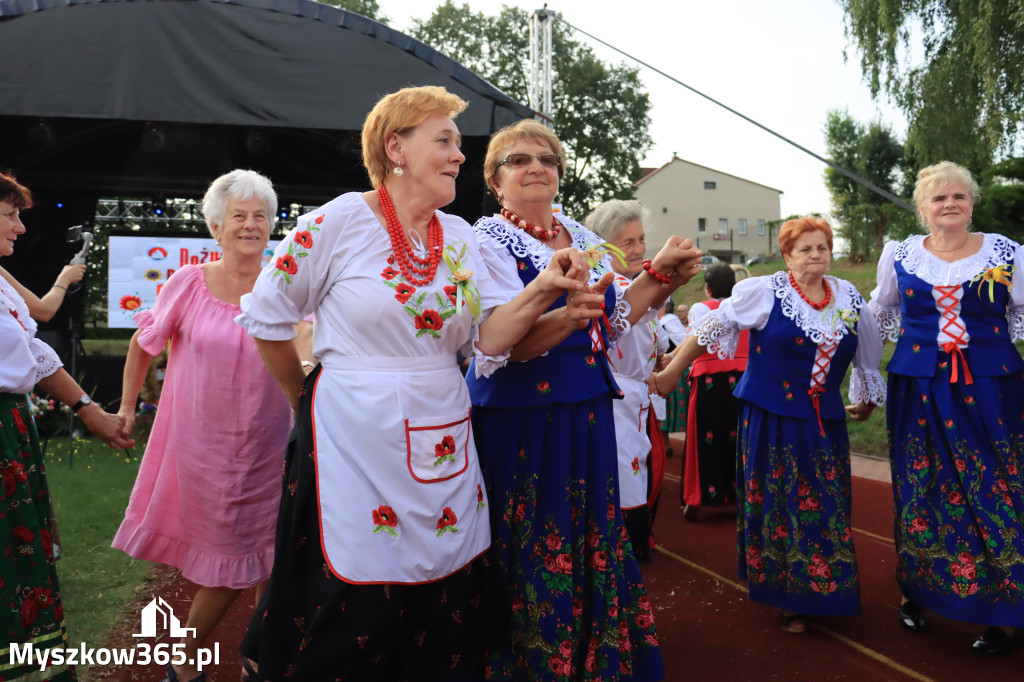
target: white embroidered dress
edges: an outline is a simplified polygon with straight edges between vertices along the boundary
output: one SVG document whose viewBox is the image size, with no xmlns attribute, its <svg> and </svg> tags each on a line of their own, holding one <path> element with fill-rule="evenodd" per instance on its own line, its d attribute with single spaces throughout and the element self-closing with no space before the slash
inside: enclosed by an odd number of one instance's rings
<svg viewBox="0 0 1024 682">
<path fill-rule="evenodd" d="M 30 316 L 28 306 L 8 282 L 0 276 L 0 346 L 2 350 L 0 366 L 0 392 L 19 394 L 28 394 L 38 381 L 56 372 L 62 365 L 55 351 L 45 343 L 35 338 L 37 324 Z"/>
<path fill-rule="evenodd" d="M 442 261 L 431 284 L 419 287 L 406 284 L 394 262 L 389 236 L 360 193 L 349 193 L 300 218 L 258 280 L 252 294 L 244 297 L 238 322 L 257 338 L 282 341 L 296 336 L 292 326 L 312 311 L 315 315 L 313 351 L 324 367 L 313 389 L 316 483 L 324 554 L 333 573 L 351 583 L 416 583 L 436 581 L 464 567 L 488 548 L 490 541 L 488 514 L 470 421 L 470 398 L 457 362 L 456 351 L 467 353 L 478 332 L 467 305 L 456 313 L 457 287 L 450 268 Z M 508 301 L 496 291 L 480 256 L 473 230 L 463 219 L 437 212 L 444 230 L 444 244 L 460 252 L 466 247 L 458 265 L 471 270 L 485 316 L 493 306 Z"/>
</svg>

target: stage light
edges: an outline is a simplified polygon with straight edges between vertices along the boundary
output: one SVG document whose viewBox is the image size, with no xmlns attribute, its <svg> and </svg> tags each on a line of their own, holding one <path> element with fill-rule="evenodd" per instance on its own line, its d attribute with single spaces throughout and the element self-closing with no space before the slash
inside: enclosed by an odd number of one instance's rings
<svg viewBox="0 0 1024 682">
<path fill-rule="evenodd" d="M 162 129 L 155 127 L 151 127 L 142 133 L 141 142 L 141 146 L 144 151 L 149 152 L 154 152 L 162 150 L 165 145 L 165 137 Z"/>
<path fill-rule="evenodd" d="M 153 201 L 153 213 L 158 216 L 164 215 L 166 207 L 166 203 L 165 199 L 160 198 Z"/>
<path fill-rule="evenodd" d="M 64 206 L 63 202 L 58 202 L 57 201 L 56 206 L 58 209 L 62 209 Z"/>
</svg>

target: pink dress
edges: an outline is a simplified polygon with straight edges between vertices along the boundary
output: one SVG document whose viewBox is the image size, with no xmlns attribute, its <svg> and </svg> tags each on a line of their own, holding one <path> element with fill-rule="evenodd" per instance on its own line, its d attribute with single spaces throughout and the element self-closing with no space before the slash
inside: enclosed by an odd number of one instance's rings
<svg viewBox="0 0 1024 682">
<path fill-rule="evenodd" d="M 201 266 L 185 266 L 171 277 L 161 291 L 153 309 L 139 312 L 134 318 L 141 330 L 140 347 L 155 356 L 173 339 L 159 409 L 126 513 L 112 545 L 133 557 L 175 566 L 192 582 L 209 587 L 245 588 L 267 580 L 271 571 L 284 452 L 291 424 L 290 406 L 265 367 L 251 337 L 233 321 L 242 309 L 214 297 L 206 286 Z"/>
</svg>

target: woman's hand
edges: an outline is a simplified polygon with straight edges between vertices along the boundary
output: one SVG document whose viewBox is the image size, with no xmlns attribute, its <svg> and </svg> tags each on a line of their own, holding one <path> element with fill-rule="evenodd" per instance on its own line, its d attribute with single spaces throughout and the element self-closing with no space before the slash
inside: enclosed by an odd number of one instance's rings
<svg viewBox="0 0 1024 682">
<path fill-rule="evenodd" d="M 662 397 L 666 397 L 674 390 L 678 387 L 679 382 L 678 378 L 675 378 L 671 372 L 658 372 L 652 375 L 653 384 L 656 392 Z"/>
<path fill-rule="evenodd" d="M 608 272 L 598 282 L 582 291 L 567 294 L 567 300 L 565 311 L 570 320 L 574 321 L 578 328 L 583 328 L 593 319 L 600 318 L 604 311 L 605 293 L 614 280 L 614 272 Z"/>
<path fill-rule="evenodd" d="M 56 279 L 55 284 L 62 287 L 66 290 L 71 284 L 81 282 L 84 276 L 86 268 L 84 264 L 78 265 L 66 265 Z"/>
<path fill-rule="evenodd" d="M 658 273 L 667 275 L 671 273 L 673 277 L 672 284 L 674 288 L 686 283 L 696 274 L 700 271 L 700 265 L 703 252 L 695 247 L 691 239 L 684 239 L 672 234 L 652 261 L 652 268 Z"/>
<path fill-rule="evenodd" d="M 554 252 L 546 267 L 540 272 L 535 280 L 541 296 L 560 295 L 561 291 L 574 292 L 582 291 L 586 288 L 589 275 L 589 270 L 583 253 L 573 248 L 565 248 Z"/>
<path fill-rule="evenodd" d="M 122 404 L 117 413 L 117 417 L 121 420 L 123 427 L 123 431 L 126 436 L 130 436 L 133 429 L 136 416 L 136 411 L 133 406 L 130 406 Z"/>
<path fill-rule="evenodd" d="M 94 403 L 80 409 L 77 415 L 91 432 L 106 443 L 111 449 L 124 449 L 134 445 L 134 440 L 130 438 L 130 429 L 126 429 L 125 421 L 122 416 L 108 413 Z"/>
<path fill-rule="evenodd" d="M 849 418 L 855 421 L 864 421 L 870 417 L 876 406 L 872 403 L 857 403 L 857 404 L 846 406 L 845 409 L 848 414 Z"/>
</svg>

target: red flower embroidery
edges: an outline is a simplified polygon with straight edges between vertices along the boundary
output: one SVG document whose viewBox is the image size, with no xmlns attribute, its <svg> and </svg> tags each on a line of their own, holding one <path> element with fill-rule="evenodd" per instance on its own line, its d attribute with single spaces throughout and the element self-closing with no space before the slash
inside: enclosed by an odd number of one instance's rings
<svg viewBox="0 0 1024 682">
<path fill-rule="evenodd" d="M 434 467 L 438 466 L 444 462 L 449 461 L 455 462 L 455 456 L 456 446 L 454 439 L 451 435 L 444 435 L 442 442 L 435 445 L 435 458 Z"/>
<path fill-rule="evenodd" d="M 325 217 L 325 214 L 321 214 L 320 216 L 316 218 L 314 222 L 318 225 L 321 224 Z"/>
<path fill-rule="evenodd" d="M 394 537 L 399 534 L 394 530 L 397 525 L 397 517 L 390 506 L 383 505 L 372 511 L 372 519 L 375 526 L 373 533 L 386 532 Z"/>
<path fill-rule="evenodd" d="M 297 271 L 297 264 L 294 257 L 291 255 L 285 255 L 278 258 L 276 262 L 276 268 L 290 275 L 294 275 Z"/>
<path fill-rule="evenodd" d="M 536 388 L 540 394 L 545 395 L 550 392 L 550 385 L 548 381 L 543 380 L 536 383 Z"/>
<path fill-rule="evenodd" d="M 635 476 L 638 472 L 639 474 L 640 467 L 639 463 L 639 459 L 640 458 L 636 457 L 631 461 L 631 466 Z"/>
<path fill-rule="evenodd" d="M 457 302 L 457 286 L 445 286 L 443 290 L 454 306 Z"/>
<path fill-rule="evenodd" d="M 21 610 L 22 625 L 25 627 L 31 627 L 37 618 L 38 606 L 35 600 L 30 597 L 25 599 L 22 603 Z"/>
<path fill-rule="evenodd" d="M 12 408 L 11 412 L 14 423 L 19 434 L 26 434 L 28 430 L 18 410 L 13 408 Z"/>
<path fill-rule="evenodd" d="M 30 529 L 23 525 L 13 527 L 12 533 L 17 540 L 24 543 L 29 543 L 34 539 L 35 535 Z"/>
<path fill-rule="evenodd" d="M 382 271 L 381 276 L 386 280 L 391 280 L 399 274 L 399 271 L 395 270 L 390 264 Z"/>
<path fill-rule="evenodd" d="M 396 290 L 395 297 L 401 303 L 407 303 L 412 294 L 416 292 L 416 288 L 404 283 L 400 283 L 396 285 L 395 292 Z"/>
<path fill-rule="evenodd" d="M 303 247 L 307 249 L 311 248 L 313 244 L 312 234 L 308 231 L 298 231 L 294 237 L 294 241 Z"/>
<path fill-rule="evenodd" d="M 441 517 L 437 520 L 437 536 L 439 537 L 447 531 L 458 532 L 458 529 L 455 525 L 458 521 L 457 517 L 450 507 L 444 507 Z"/>
<path fill-rule="evenodd" d="M 429 309 L 424 310 L 422 314 L 415 317 L 415 329 L 427 329 L 436 331 L 441 329 L 443 325 L 443 321 L 440 315 L 436 310 Z"/>
</svg>

